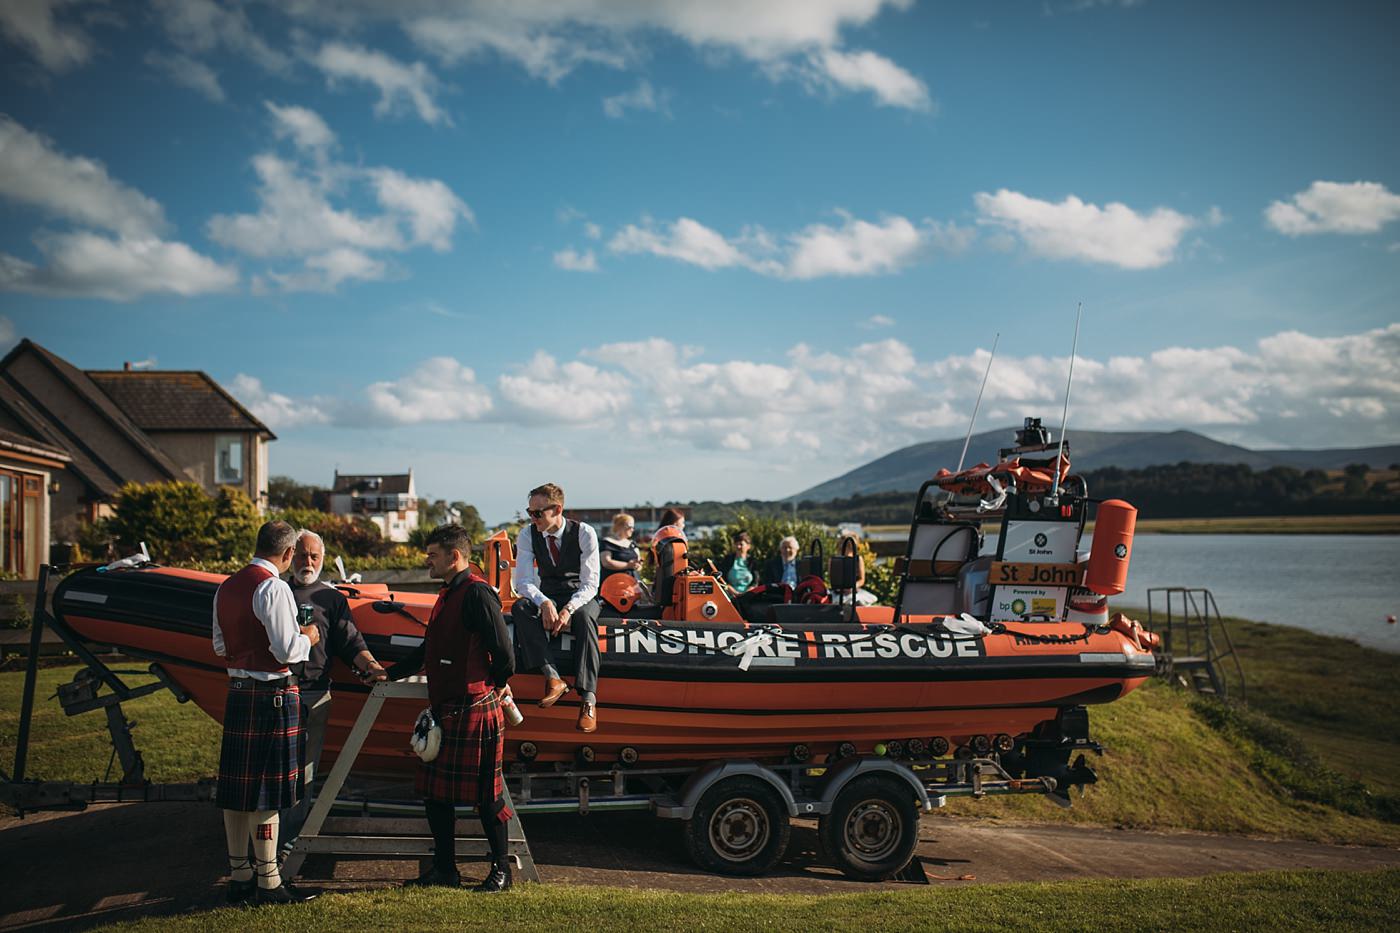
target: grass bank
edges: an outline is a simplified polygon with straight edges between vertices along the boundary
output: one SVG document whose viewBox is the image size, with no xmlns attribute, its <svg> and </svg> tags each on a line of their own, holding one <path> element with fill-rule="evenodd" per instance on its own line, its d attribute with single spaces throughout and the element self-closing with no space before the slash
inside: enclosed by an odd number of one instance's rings
<svg viewBox="0 0 1400 933">
<path fill-rule="evenodd" d="M 926 930 L 930 928 L 968 930 L 1034 929 L 1040 931 L 1162 930 L 1186 931 L 1363 930 L 1392 928 L 1400 887 L 1400 870 L 1363 873 L 1281 872 L 1186 879 L 1081 882 L 929 888 L 847 895 L 682 894 L 607 888 L 529 885 L 499 897 L 474 897 L 463 892 L 385 890 L 323 897 L 302 906 L 246 911 L 228 909 L 177 918 L 155 918 L 104 928 L 119 931 L 209 931 L 213 933 L 287 929 L 380 929 L 388 917 L 397 929 L 458 931 L 465 925 L 496 930 L 794 930 L 835 929 Z"/>
</svg>

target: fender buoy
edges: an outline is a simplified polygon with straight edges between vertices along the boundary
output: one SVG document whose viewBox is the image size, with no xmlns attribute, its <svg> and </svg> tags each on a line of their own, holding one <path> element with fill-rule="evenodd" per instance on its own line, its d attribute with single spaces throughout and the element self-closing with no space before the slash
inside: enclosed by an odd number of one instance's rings
<svg viewBox="0 0 1400 933">
<path fill-rule="evenodd" d="M 1107 596 L 1119 595 L 1124 592 L 1130 559 L 1137 509 L 1124 501 L 1115 499 L 1103 502 L 1098 507 L 1089 562 L 1083 586 L 1089 590 Z"/>
</svg>

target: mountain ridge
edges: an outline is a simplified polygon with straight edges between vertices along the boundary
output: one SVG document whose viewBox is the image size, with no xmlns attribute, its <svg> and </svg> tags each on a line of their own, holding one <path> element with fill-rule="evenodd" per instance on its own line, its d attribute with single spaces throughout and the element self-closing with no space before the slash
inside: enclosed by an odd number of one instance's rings
<svg viewBox="0 0 1400 933">
<path fill-rule="evenodd" d="M 1171 431 L 1071 431 L 1068 436 L 1071 464 L 1079 471 L 1113 466 L 1128 469 L 1183 462 L 1245 464 L 1258 471 L 1281 465 L 1298 469 L 1340 469 L 1351 463 L 1368 463 L 1375 466 L 1400 462 L 1400 444 L 1358 448 L 1292 449 L 1252 449 L 1215 440 L 1190 430 L 1179 429 Z M 785 501 L 824 501 L 856 495 L 891 491 L 912 492 L 941 468 L 955 468 L 964 438 L 926 441 L 896 450 L 789 497 Z M 994 461 L 1000 449 L 1012 445 L 1016 427 L 1006 427 L 972 435 L 965 466 Z"/>
</svg>

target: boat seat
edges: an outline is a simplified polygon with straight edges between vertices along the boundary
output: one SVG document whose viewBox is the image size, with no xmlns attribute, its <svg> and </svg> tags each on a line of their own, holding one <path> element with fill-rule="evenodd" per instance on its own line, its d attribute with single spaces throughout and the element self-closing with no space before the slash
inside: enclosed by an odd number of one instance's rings
<svg viewBox="0 0 1400 933">
<path fill-rule="evenodd" d="M 953 615 L 962 611 L 959 587 L 959 576 L 964 566 L 976 557 L 979 544 L 979 532 L 974 524 L 959 522 L 929 521 L 916 517 L 912 530 L 908 558 L 896 561 L 896 572 L 902 576 L 896 605 L 899 615 Z"/>
<path fill-rule="evenodd" d="M 850 622 L 850 607 L 837 604 L 788 604 L 776 603 L 761 607 L 766 610 L 767 619 L 760 620 L 787 626 L 805 624 L 826 624 Z"/>
</svg>

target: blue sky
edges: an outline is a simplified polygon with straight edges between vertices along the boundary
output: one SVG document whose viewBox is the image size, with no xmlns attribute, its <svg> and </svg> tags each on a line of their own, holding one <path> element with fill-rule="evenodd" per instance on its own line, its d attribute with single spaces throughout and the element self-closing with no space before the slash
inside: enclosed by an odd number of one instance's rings
<svg viewBox="0 0 1400 933">
<path fill-rule="evenodd" d="M 963 433 L 994 335 L 1002 334 L 980 425 L 1058 415 L 1076 302 L 1086 307 L 1071 420 L 1089 429 L 1187 428 L 1254 446 L 1359 446 L 1400 441 L 1400 75 L 1392 50 L 1400 15 L 1390 3 L 946 2 L 779 0 L 761 4 L 573 0 L 237 3 L 191 0 L 141 2 L 0 4 L 0 343 L 30 337 L 85 368 L 113 368 L 128 360 L 209 371 L 277 430 L 272 471 L 328 484 L 331 471 L 417 470 L 420 492 L 477 502 L 489 518 L 506 518 L 536 482 L 560 481 L 578 504 L 788 495 L 904 444 Z"/>
</svg>

